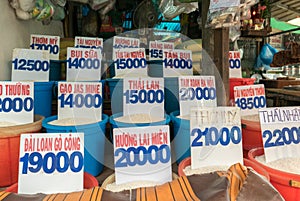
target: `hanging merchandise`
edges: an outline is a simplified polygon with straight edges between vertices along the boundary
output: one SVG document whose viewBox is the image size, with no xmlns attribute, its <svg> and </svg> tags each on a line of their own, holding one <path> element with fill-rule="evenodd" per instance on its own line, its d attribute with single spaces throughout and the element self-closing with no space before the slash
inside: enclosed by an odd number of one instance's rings
<svg viewBox="0 0 300 201">
<path fill-rule="evenodd" d="M 257 58 L 255 66 L 255 68 L 259 69 L 259 68 L 263 67 L 263 70 L 270 70 L 270 65 L 272 64 L 274 56 L 274 55 L 279 51 L 270 45 L 271 44 L 265 43 L 261 49 L 260 53 Z"/>
<path fill-rule="evenodd" d="M 15 12 L 18 19 L 24 20 L 28 20 L 33 19 L 44 22 L 48 21 L 49 22 L 52 20 L 61 20 L 65 18 L 65 12 L 64 7 L 66 3 L 66 0 L 13 0 L 9 0 L 11 7 L 15 9 Z"/>
<path fill-rule="evenodd" d="M 21 0 L 23 1 L 17 0 L 9 0 L 10 6 L 15 9 L 15 11 L 17 18 L 23 20 L 27 20 L 32 19 L 32 15 L 30 13 L 34 7 L 35 5 L 35 0 Z"/>
<path fill-rule="evenodd" d="M 161 0 L 160 5 L 159 3 L 159 8 L 165 19 L 172 19 L 181 14 L 182 13 L 189 13 L 195 11 L 198 7 L 198 2 L 194 3 L 181 3 L 175 0 Z"/>
<path fill-rule="evenodd" d="M 209 27 L 213 28 L 228 27 L 233 26 L 239 24 L 240 19 L 240 15 L 239 11 L 240 1 L 238 0 L 224 0 L 220 1 L 210 0 L 210 4 L 207 19 L 206 26 Z"/>
</svg>

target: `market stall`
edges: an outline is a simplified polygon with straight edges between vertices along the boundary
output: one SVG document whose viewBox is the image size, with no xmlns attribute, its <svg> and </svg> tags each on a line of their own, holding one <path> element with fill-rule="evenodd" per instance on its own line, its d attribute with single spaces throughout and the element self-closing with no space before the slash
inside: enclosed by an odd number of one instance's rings
<svg viewBox="0 0 300 201">
<path fill-rule="evenodd" d="M 260 47 L 266 48 L 265 40 L 271 32 L 270 15 L 272 2 L 266 0 L 230 1 L 193 1 L 183 0 L 179 2 L 169 0 L 153 1 L 144 0 L 131 2 L 121 1 L 54 1 L 38 0 L 26 5 L 19 1 L 9 1 L 18 19 L 38 21 L 46 26 L 53 20 L 63 20 L 65 36 L 31 33 L 28 37 L 26 47 L 14 47 L 9 68 L 11 72 L 9 79 L 0 82 L 0 117 L 8 124 L 3 124 L 3 145 L 9 154 L 14 152 L 14 161 L 0 159 L 3 181 L 0 199 L 9 201 L 30 196 L 37 200 L 53 199 L 76 200 L 220 200 L 240 201 L 259 200 L 295 200 L 298 195 L 298 177 L 288 178 L 292 185 L 279 186 L 272 171 L 259 164 L 252 154 L 254 149 L 262 148 L 266 163 L 299 156 L 299 95 L 296 86 L 274 90 L 258 77 L 253 77 L 243 60 L 245 55 L 249 62 L 252 56 L 260 54 Z M 286 66 L 287 56 L 280 60 L 277 53 L 273 52 L 274 61 L 261 57 L 269 66 L 283 62 Z M 252 53 L 240 49 L 238 41 L 241 37 L 245 44 L 250 41 L 254 47 Z M 7 131 L 16 130 L 13 136 L 17 142 L 13 145 L 6 143 L 8 136 Z M 37 124 L 38 128 L 31 131 L 22 127 Z M 300 56 L 297 48 L 293 55 Z M 188 168 L 191 173 L 184 172 L 183 168 Z M 293 192 L 288 195 L 285 190 Z"/>
</svg>

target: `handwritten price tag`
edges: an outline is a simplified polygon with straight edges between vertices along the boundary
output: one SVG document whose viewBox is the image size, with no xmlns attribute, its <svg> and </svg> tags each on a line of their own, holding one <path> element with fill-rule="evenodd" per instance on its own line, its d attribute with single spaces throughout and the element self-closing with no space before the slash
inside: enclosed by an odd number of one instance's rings
<svg viewBox="0 0 300 201">
<path fill-rule="evenodd" d="M 34 91 L 34 84 L 31 82 L 6 82 L 0 82 L 0 120 L 1 118 L 4 124 L 5 122 L 17 125 L 25 124 L 33 122 L 34 114 L 34 101 L 33 97 Z"/>
<path fill-rule="evenodd" d="M 185 50 L 173 49 L 175 50 L 164 51 L 163 58 L 163 71 L 164 77 L 173 77 L 184 76 L 193 75 L 192 55 L 192 52 L 189 50 Z"/>
<path fill-rule="evenodd" d="M 163 51 L 166 50 L 170 50 L 174 49 L 174 43 L 167 42 L 155 41 L 150 41 L 149 44 L 149 60 L 162 60 L 163 58 Z"/>
<path fill-rule="evenodd" d="M 264 85 L 262 84 L 258 84 L 260 85 L 254 85 L 236 86 L 234 87 L 234 91 L 235 105 L 240 108 L 243 112 L 242 111 L 242 116 L 247 115 L 251 115 L 258 114 L 258 110 L 261 108 L 266 108 L 266 101 Z"/>
<path fill-rule="evenodd" d="M 299 147 L 300 139 L 300 107 L 293 107 L 267 108 L 260 109 L 259 112 L 261 128 L 262 135 L 266 162 L 271 162 L 283 158 L 294 157 L 299 156 L 300 152 L 300 145 Z"/>
<path fill-rule="evenodd" d="M 190 126 L 191 160 L 191 165 L 192 169 L 210 166 L 229 166 L 235 163 L 243 163 L 242 138 L 240 116 L 240 109 L 236 107 L 212 107 L 210 108 L 192 108 L 190 116 Z"/>
<path fill-rule="evenodd" d="M 147 65 L 145 49 L 143 48 L 123 48 L 125 49 L 120 49 L 115 51 L 114 53 L 114 57 L 116 77 L 121 76 L 121 77 L 125 77 L 124 75 L 132 74 L 137 75 L 143 76 L 147 76 Z"/>
<path fill-rule="evenodd" d="M 103 48 L 103 40 L 102 38 L 90 37 L 84 37 L 76 36 L 75 39 L 75 47 L 78 48 L 100 49 L 102 52 Z"/>
<path fill-rule="evenodd" d="M 150 114 L 153 116 L 160 118 L 164 118 L 164 78 L 138 78 L 140 77 L 135 78 L 125 77 L 123 80 L 123 111 L 124 115 L 137 114 L 143 113 L 144 114 Z"/>
<path fill-rule="evenodd" d="M 242 76 L 241 63 L 240 52 L 238 51 L 229 51 L 229 77 L 232 78 L 241 78 Z"/>
<path fill-rule="evenodd" d="M 114 155 L 116 179 L 116 184 L 121 184 L 136 181 L 150 181 L 159 183 L 163 183 L 171 181 L 171 156 L 169 132 L 169 126 L 164 125 L 162 126 L 134 127 L 124 128 L 120 129 L 116 127 L 113 131 L 114 137 Z"/>
<path fill-rule="evenodd" d="M 179 82 L 179 93 L 180 111 L 180 115 L 184 116 L 190 114 L 190 108 L 195 107 L 216 107 L 217 105 L 215 80 L 214 76 L 182 76 L 178 78 Z"/>
<path fill-rule="evenodd" d="M 101 63 L 102 57 L 101 50 L 99 49 L 74 48 L 73 48 L 67 48 L 67 81 L 96 81 L 101 80 Z"/>
<path fill-rule="evenodd" d="M 50 54 L 49 60 L 59 60 L 60 44 L 60 38 L 59 36 L 55 36 L 43 35 L 32 34 L 30 38 L 30 49 L 43 50 L 48 51 Z"/>
<path fill-rule="evenodd" d="M 27 194 L 44 193 L 48 194 L 53 193 L 64 193 L 84 190 L 83 189 L 83 180 L 84 158 L 84 133 L 72 133 L 68 134 L 64 133 L 41 133 L 37 134 L 21 134 L 20 147 L 19 172 L 18 187 L 18 193 Z"/>
<path fill-rule="evenodd" d="M 24 49 L 17 48 L 13 50 L 12 65 L 12 81 L 49 81 L 49 72 L 50 66 L 49 57 L 49 53 L 45 51 L 38 50 Z"/>
<path fill-rule="evenodd" d="M 102 116 L 102 105 L 103 101 L 102 96 L 102 83 L 94 82 L 58 82 L 58 119 L 74 118 L 78 118 L 79 120 L 83 118 L 88 119 L 92 119 L 93 117 L 93 122 L 97 122 L 101 120 Z"/>
</svg>

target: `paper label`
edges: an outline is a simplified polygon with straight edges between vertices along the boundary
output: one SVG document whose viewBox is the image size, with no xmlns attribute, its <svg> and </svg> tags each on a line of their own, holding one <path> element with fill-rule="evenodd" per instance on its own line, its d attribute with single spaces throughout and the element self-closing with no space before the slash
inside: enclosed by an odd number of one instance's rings
<svg viewBox="0 0 300 201">
<path fill-rule="evenodd" d="M 295 157 L 299 156 L 300 152 L 300 145 L 299 147 L 300 139 L 300 106 L 292 106 L 290 107 L 284 107 L 276 108 L 278 107 L 270 108 L 264 108 L 259 110 L 261 129 L 262 134 L 265 157 L 267 163 L 277 160 L 282 158 Z"/>
<path fill-rule="evenodd" d="M 84 133 L 39 133 L 35 134 L 22 134 L 20 141 L 19 177 L 18 182 L 18 194 L 31 194 L 42 193 L 46 194 L 57 193 L 66 193 L 83 190 L 84 153 Z"/>
<path fill-rule="evenodd" d="M 99 49 L 74 48 L 73 48 L 67 48 L 67 81 L 97 81 L 101 80 L 101 63 L 102 57 L 101 50 Z"/>
<path fill-rule="evenodd" d="M 192 55 L 192 52 L 189 50 L 183 50 L 176 49 L 172 50 L 164 51 L 163 58 L 163 73 L 164 77 L 173 77 L 184 76 L 193 75 Z"/>
<path fill-rule="evenodd" d="M 30 38 L 30 49 L 43 50 L 49 52 L 49 59 L 52 60 L 59 60 L 60 46 L 60 38 L 59 36 L 55 36 L 43 35 L 32 34 Z"/>
<path fill-rule="evenodd" d="M 243 164 L 243 160 L 242 137 L 241 128 L 240 109 L 236 107 L 212 107 L 210 108 L 192 108 L 190 118 L 190 132 L 191 154 L 191 165 L 192 169 L 210 166 L 230 166 L 236 163 L 240 163 Z"/>
<path fill-rule="evenodd" d="M 252 85 L 236 86 L 234 87 L 234 91 L 235 105 L 240 108 L 241 108 L 242 113 L 240 114 L 243 116 L 258 114 L 258 110 L 261 108 L 266 108 L 267 104 L 266 105 L 265 89 L 263 84 L 258 84 L 256 85 Z"/>
<path fill-rule="evenodd" d="M 101 121 L 102 117 L 102 106 L 103 102 L 102 91 L 102 82 L 58 82 L 58 119 L 69 119 L 67 118 L 75 119 L 75 122 L 81 123 L 80 120 L 85 119 L 93 120 L 91 122 L 96 122 Z"/>
<path fill-rule="evenodd" d="M 137 181 L 144 182 L 154 182 L 161 184 L 168 182 L 172 180 L 171 165 L 171 155 L 169 131 L 169 125 L 162 125 L 160 126 L 134 127 L 122 128 L 116 128 L 113 130 L 114 138 L 114 161 L 116 177 L 116 184 L 120 184 Z"/>
<path fill-rule="evenodd" d="M 229 77 L 232 78 L 242 78 L 241 62 L 240 53 L 239 51 L 229 51 Z"/>
<path fill-rule="evenodd" d="M 142 78 L 136 77 L 138 78 L 123 77 L 123 111 L 124 115 L 139 114 L 143 113 L 144 114 L 148 114 L 151 116 L 163 119 L 164 117 L 164 78 Z"/>
<path fill-rule="evenodd" d="M 0 82 L 0 118 L 3 124 L 11 123 L 17 125 L 32 123 L 34 118 L 34 86 L 33 82 L 12 82 L 6 81 L 8 82 Z"/>
<path fill-rule="evenodd" d="M 217 105 L 217 100 L 216 91 L 215 80 L 214 76 L 182 76 L 178 78 L 179 88 L 180 116 L 185 116 L 190 114 L 190 108 L 195 107 L 216 107 Z"/>
<path fill-rule="evenodd" d="M 49 81 L 49 74 L 50 68 L 49 53 L 46 51 L 39 50 L 23 49 L 17 48 L 13 50 L 12 67 L 12 76 L 11 80 L 14 81 Z"/>
</svg>

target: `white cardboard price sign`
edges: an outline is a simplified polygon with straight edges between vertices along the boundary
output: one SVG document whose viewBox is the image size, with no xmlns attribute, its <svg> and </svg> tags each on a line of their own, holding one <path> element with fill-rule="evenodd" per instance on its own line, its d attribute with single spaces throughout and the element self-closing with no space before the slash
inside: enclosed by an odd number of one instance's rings
<svg viewBox="0 0 300 201">
<path fill-rule="evenodd" d="M 23 194 L 30 194 L 43 193 L 47 194 L 56 193 L 66 193 L 83 190 L 84 157 L 84 133 L 46 133 L 48 134 L 40 133 L 37 134 L 22 134 L 20 141 L 19 177 L 18 180 L 18 193 Z"/>
<path fill-rule="evenodd" d="M 67 48 L 67 81 L 97 81 L 101 80 L 101 63 L 102 57 L 101 50 L 99 49 L 74 48 L 73 48 Z"/>
<path fill-rule="evenodd" d="M 300 139 L 300 126 L 300 106 L 291 106 L 289 107 L 284 107 L 264 108 L 259 110 L 261 129 L 263 141 L 264 151 L 266 162 L 271 162 L 279 159 L 291 157 L 298 157 L 300 154 L 300 145 L 299 147 Z"/>
<path fill-rule="evenodd" d="M 114 36 L 113 39 L 113 47 L 114 49 L 129 48 L 136 48 L 140 47 L 140 40 L 137 38 L 122 37 L 118 36 Z"/>
<path fill-rule="evenodd" d="M 239 51 L 229 51 L 229 77 L 232 78 L 242 78 L 241 62 L 240 53 Z"/>
<path fill-rule="evenodd" d="M 18 125 L 23 124 L 32 123 L 34 118 L 34 86 L 33 82 L 11 82 L 8 81 L 4 82 L 0 82 L 0 118 L 3 124 L 11 124 Z"/>
<path fill-rule="evenodd" d="M 154 78 L 146 77 L 148 78 L 134 77 L 123 77 L 123 111 L 124 115 L 139 114 L 148 114 L 151 116 L 156 117 L 162 119 L 164 118 L 164 78 Z"/>
<path fill-rule="evenodd" d="M 195 107 L 216 107 L 217 105 L 216 89 L 215 82 L 215 77 L 213 76 L 182 76 L 178 78 L 179 88 L 179 96 L 180 110 L 180 114 L 181 116 L 185 116 L 190 114 L 190 108 Z"/>
<path fill-rule="evenodd" d="M 193 169 L 211 166 L 229 166 L 236 163 L 240 163 L 243 164 L 242 135 L 241 130 L 240 109 L 236 107 L 213 107 L 209 108 L 192 108 L 190 116 L 190 132 L 191 154 L 191 168 Z"/>
<path fill-rule="evenodd" d="M 58 119 L 67 119 L 69 118 L 74 119 L 77 125 L 81 124 L 82 124 L 81 120 L 87 120 L 90 122 L 96 122 L 101 121 L 102 117 L 102 105 L 103 101 L 102 92 L 102 82 L 58 82 Z M 77 120 L 79 124 L 77 124 Z"/>
<path fill-rule="evenodd" d="M 170 144 L 169 129 L 169 125 L 164 125 L 160 126 L 135 127 L 121 128 L 113 128 L 114 142 L 114 158 L 116 178 L 116 184 L 120 184 L 137 181 L 146 182 L 155 182 L 160 184 L 168 182 L 172 180 L 171 165 L 171 157 Z"/>
<path fill-rule="evenodd" d="M 265 89 L 263 84 L 256 84 L 258 85 L 253 85 L 235 86 L 234 89 L 234 93 L 235 105 L 240 108 L 242 112 L 241 115 L 242 116 L 254 115 L 255 113 L 257 116 L 259 108 L 266 108 L 266 104 Z"/>
<path fill-rule="evenodd" d="M 163 51 L 166 50 L 170 50 L 174 49 L 174 43 L 169 42 L 155 41 L 150 41 L 149 44 L 149 60 L 162 60 L 163 58 Z"/>
<path fill-rule="evenodd" d="M 133 75 L 140 76 L 147 76 L 147 62 L 146 57 L 145 48 L 123 48 L 121 49 L 116 49 L 114 52 L 114 61 L 115 73 L 116 77 L 126 77 L 123 75 L 135 74 Z"/>
<path fill-rule="evenodd" d="M 190 50 L 185 50 L 175 49 L 173 50 L 168 50 L 164 51 L 163 58 L 163 73 L 164 77 L 171 77 L 186 76 L 193 75 L 192 55 L 192 51 Z"/>
<path fill-rule="evenodd" d="M 14 81 L 49 81 L 49 75 L 50 67 L 49 54 L 47 51 L 37 50 L 27 49 L 15 48 L 14 50 L 13 48 L 12 67 L 12 76 L 11 80 Z"/>
<path fill-rule="evenodd" d="M 50 60 L 59 60 L 60 44 L 60 37 L 58 36 L 40 35 L 36 34 L 32 34 L 30 37 L 30 49 L 43 50 L 48 51 L 50 54 Z"/>
<path fill-rule="evenodd" d="M 87 37 L 75 36 L 75 41 L 73 42 L 75 42 L 74 46 L 77 48 L 93 48 L 100 49 L 102 52 L 103 48 L 103 40 L 102 38 L 92 37 Z"/>
</svg>

